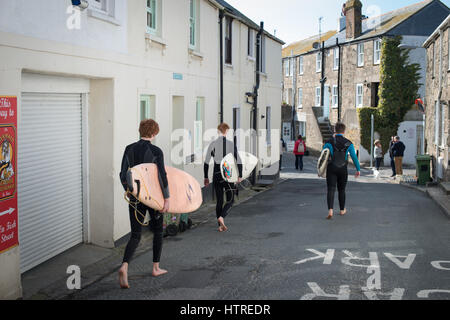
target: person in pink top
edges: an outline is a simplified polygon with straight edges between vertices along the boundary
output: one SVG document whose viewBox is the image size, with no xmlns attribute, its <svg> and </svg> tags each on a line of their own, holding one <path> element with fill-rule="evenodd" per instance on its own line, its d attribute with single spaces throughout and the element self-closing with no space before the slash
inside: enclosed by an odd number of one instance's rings
<svg viewBox="0 0 450 320">
<path fill-rule="evenodd" d="M 299 170 L 303 171 L 303 157 L 306 151 L 306 145 L 304 141 L 303 140 L 302 135 L 299 135 L 297 140 L 295 143 L 294 149 L 293 152 L 296 158 L 295 162 L 295 166 L 296 170 L 301 169 Z"/>
</svg>

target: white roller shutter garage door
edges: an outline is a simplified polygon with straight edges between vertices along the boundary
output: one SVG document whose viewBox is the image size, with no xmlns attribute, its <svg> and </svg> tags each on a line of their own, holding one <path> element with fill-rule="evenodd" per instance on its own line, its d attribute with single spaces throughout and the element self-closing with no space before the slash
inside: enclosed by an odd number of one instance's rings
<svg viewBox="0 0 450 320">
<path fill-rule="evenodd" d="M 24 272 L 76 245 L 83 241 L 83 187 L 82 148 L 82 94 L 66 93 L 27 93 L 22 93 L 18 135 L 18 201 L 20 254 L 21 258 L 20 269 Z"/>
</svg>

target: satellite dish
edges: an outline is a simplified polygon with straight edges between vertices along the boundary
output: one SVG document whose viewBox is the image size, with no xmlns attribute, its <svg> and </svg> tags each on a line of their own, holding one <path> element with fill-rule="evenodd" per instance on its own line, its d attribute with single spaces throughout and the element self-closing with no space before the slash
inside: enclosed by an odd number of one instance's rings
<svg viewBox="0 0 450 320">
<path fill-rule="evenodd" d="M 320 43 L 318 42 L 314 42 L 313 45 L 314 50 L 315 49 L 319 49 L 320 47 Z"/>
</svg>

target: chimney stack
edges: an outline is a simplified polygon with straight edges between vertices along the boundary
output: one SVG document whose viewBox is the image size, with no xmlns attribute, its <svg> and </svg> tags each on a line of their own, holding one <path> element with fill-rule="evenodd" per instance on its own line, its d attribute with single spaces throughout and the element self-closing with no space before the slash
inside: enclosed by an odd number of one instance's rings
<svg viewBox="0 0 450 320">
<path fill-rule="evenodd" d="M 346 27 L 346 39 L 354 39 L 359 37 L 362 33 L 362 3 L 358 0 L 348 0 L 345 5 Z"/>
</svg>

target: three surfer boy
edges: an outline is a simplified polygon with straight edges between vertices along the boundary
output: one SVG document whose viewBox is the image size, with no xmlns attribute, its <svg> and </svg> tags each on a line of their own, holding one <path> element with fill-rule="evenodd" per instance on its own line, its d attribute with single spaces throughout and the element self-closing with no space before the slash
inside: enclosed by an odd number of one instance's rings
<svg viewBox="0 0 450 320">
<path fill-rule="evenodd" d="M 327 180 L 327 200 L 329 212 L 328 213 L 327 219 L 331 219 L 333 216 L 334 198 L 337 185 L 339 197 L 340 211 L 340 215 L 345 215 L 347 211 L 345 206 L 346 196 L 345 191 L 348 179 L 348 172 L 347 168 L 348 162 L 349 153 L 356 167 L 357 171 L 355 176 L 356 178 L 360 176 L 360 164 L 353 145 L 352 142 L 344 137 L 346 127 L 343 123 L 339 122 L 335 125 L 335 135 L 325 144 L 324 149 L 326 148 L 330 150 L 330 156 L 331 160 L 328 165 L 326 178 Z"/>
<path fill-rule="evenodd" d="M 209 164 L 212 157 L 214 159 L 213 178 L 213 183 L 217 201 L 216 208 L 216 215 L 219 226 L 219 232 L 227 231 L 228 229 L 225 224 L 224 220 L 232 206 L 234 199 L 234 195 L 235 185 L 224 180 L 221 171 L 221 164 L 224 157 L 230 153 L 233 153 L 236 161 L 239 173 L 238 183 L 242 182 L 242 163 L 236 146 L 233 142 L 226 139 L 227 133 L 230 128 L 227 123 L 223 123 L 218 126 L 219 137 L 210 144 L 207 150 L 206 157 L 204 163 L 204 182 L 205 186 L 209 186 Z M 224 191 L 226 195 L 226 202 L 224 206 Z"/>
<path fill-rule="evenodd" d="M 131 236 L 125 250 L 122 266 L 119 271 L 119 280 L 121 288 L 129 288 L 128 279 L 128 266 L 133 255 L 141 239 L 142 222 L 138 221 L 137 213 L 144 216 L 147 211 L 150 213 L 150 221 L 149 226 L 154 233 L 153 244 L 153 266 L 152 275 L 157 277 L 168 272 L 159 266 L 162 249 L 163 233 L 163 220 L 162 213 L 167 212 L 169 205 L 169 200 L 170 196 L 169 192 L 167 176 L 164 164 L 164 156 L 162 150 L 151 143 L 159 132 L 159 126 L 157 122 L 151 119 L 140 122 L 139 131 L 141 138 L 138 142 L 132 144 L 126 147 L 122 161 L 120 176 L 121 183 L 126 191 L 128 190 L 127 177 L 128 169 L 143 163 L 155 163 L 158 169 L 160 186 L 165 200 L 163 208 L 160 212 L 146 206 L 130 195 L 129 213 L 131 228 Z"/>
</svg>

